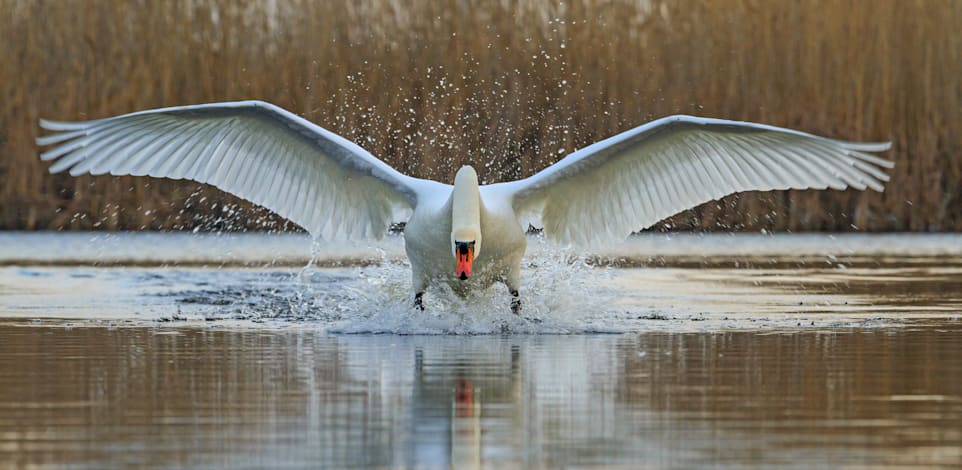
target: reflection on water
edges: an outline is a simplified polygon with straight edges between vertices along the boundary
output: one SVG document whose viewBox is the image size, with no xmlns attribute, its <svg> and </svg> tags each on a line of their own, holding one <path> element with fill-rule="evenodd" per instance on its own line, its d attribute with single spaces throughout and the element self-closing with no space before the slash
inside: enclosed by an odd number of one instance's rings
<svg viewBox="0 0 962 470">
<path fill-rule="evenodd" d="M 828 465 L 961 465 L 962 453 L 962 327 L 956 320 L 887 328 L 781 332 L 662 333 L 618 335 L 426 337 L 422 336 L 330 336 L 312 330 L 230 330 L 195 328 L 55 328 L 8 320 L 0 329 L 0 468 L 69 463 L 90 469 L 111 466 L 381 466 L 476 467 L 641 465 L 686 467 L 713 464 L 811 467 Z"/>
<path fill-rule="evenodd" d="M 400 241 L 389 240 L 373 261 L 368 247 L 333 246 L 321 251 L 323 269 L 302 270 L 305 239 L 294 236 L 202 237 L 126 234 L 90 240 L 90 235 L 0 234 L 0 468 L 57 467 L 382 467 L 429 468 L 610 467 L 821 467 L 940 466 L 962 468 L 962 248 L 959 236 L 738 236 L 638 237 L 608 256 L 619 268 L 598 267 L 596 258 L 576 258 L 533 241 L 524 268 L 525 317 L 511 315 L 507 291 L 496 288 L 467 300 L 430 291 L 426 313 L 410 308 L 410 269 L 400 261 Z"/>
</svg>

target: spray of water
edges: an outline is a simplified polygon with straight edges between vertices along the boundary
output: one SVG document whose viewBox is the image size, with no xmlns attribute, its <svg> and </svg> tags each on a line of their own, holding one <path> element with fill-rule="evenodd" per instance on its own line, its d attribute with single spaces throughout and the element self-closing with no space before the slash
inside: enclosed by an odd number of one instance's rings
<svg viewBox="0 0 962 470">
<path fill-rule="evenodd" d="M 255 272 L 214 289 L 182 291 L 176 294 L 181 302 L 199 310 L 199 315 L 210 320 L 240 320 L 283 325 L 313 326 L 335 333 L 378 334 L 506 334 L 544 333 L 555 334 L 622 331 L 617 326 L 617 315 L 611 311 L 611 301 L 618 294 L 603 281 L 614 275 L 609 268 L 592 266 L 586 259 L 538 240 L 533 239 L 522 267 L 522 314 L 517 316 L 510 311 L 511 298 L 505 286 L 498 284 L 462 297 L 443 284 L 430 287 L 424 298 L 424 312 L 413 307 L 410 265 L 404 260 L 391 259 L 384 251 L 377 263 L 336 268 L 319 268 L 314 260 L 295 272 Z"/>
</svg>

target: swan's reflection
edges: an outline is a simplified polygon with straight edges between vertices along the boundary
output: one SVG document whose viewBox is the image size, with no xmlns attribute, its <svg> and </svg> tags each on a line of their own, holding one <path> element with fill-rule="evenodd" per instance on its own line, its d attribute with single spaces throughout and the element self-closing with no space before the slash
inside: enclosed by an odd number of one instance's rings
<svg viewBox="0 0 962 470">
<path fill-rule="evenodd" d="M 475 389 L 470 380 L 463 379 L 456 382 L 455 399 L 452 405 L 451 422 L 450 460 L 453 467 L 458 468 L 480 468 L 482 459 L 481 444 L 481 402 L 476 400 L 479 390 Z"/>
<path fill-rule="evenodd" d="M 957 430 L 962 419 L 962 363 L 951 359 L 959 356 L 958 325 L 938 329 L 788 334 L 731 333 L 622 336 L 411 337 L 383 336 L 336 337 L 306 332 L 78 328 L 73 330 L 19 326 L 0 329 L 0 467 L 76 465 L 97 468 L 148 462 L 159 466 L 313 467 L 382 467 L 437 468 L 601 466 L 630 463 L 690 467 L 719 461 L 777 466 L 787 461 L 815 467 L 831 462 L 956 464 L 962 440 Z M 869 439 L 885 440 L 885 449 L 864 445 Z"/>
<path fill-rule="evenodd" d="M 478 358 L 477 351 L 468 350 L 460 354 L 444 351 L 445 355 L 436 354 L 426 364 L 424 347 L 417 347 L 414 352 L 414 378 L 409 409 L 408 456 L 407 465 L 413 467 L 441 465 L 453 468 L 481 468 L 484 458 L 484 429 L 510 428 L 510 423 L 503 423 L 502 416 L 521 416 L 520 372 L 521 346 L 513 343 L 510 347 L 510 361 L 504 362 L 501 349 Z M 491 416 L 485 416 L 486 407 L 496 410 Z M 498 438 L 488 446 L 497 449 Z"/>
</svg>

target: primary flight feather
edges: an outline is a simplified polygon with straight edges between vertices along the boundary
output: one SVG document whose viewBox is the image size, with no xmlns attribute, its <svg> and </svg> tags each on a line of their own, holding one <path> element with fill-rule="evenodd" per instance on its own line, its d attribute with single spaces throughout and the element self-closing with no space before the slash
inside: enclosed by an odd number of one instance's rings
<svg viewBox="0 0 962 470">
<path fill-rule="evenodd" d="M 520 264 L 526 245 L 524 230 L 529 222 L 543 228 L 546 236 L 559 242 L 587 246 L 622 239 L 682 210 L 737 192 L 754 190 L 852 188 L 882 191 L 893 163 L 870 153 L 888 150 L 890 143 L 854 143 L 825 138 L 793 130 L 753 123 L 684 116 L 664 117 L 571 153 L 559 162 L 524 180 L 480 186 L 475 171 L 467 165 L 458 172 L 453 186 L 403 175 L 355 144 L 277 106 L 259 100 L 162 108 L 85 122 L 39 121 L 42 128 L 55 132 L 37 139 L 38 145 L 51 147 L 39 157 L 52 163 L 50 172 L 151 176 L 192 180 L 212 185 L 267 208 L 307 229 L 313 236 L 329 240 L 381 238 L 393 222 L 405 222 L 405 248 L 411 262 L 416 306 L 431 282 L 448 282 L 458 293 L 500 281 L 506 284 L 513 296 L 512 310 L 519 311 Z"/>
</svg>

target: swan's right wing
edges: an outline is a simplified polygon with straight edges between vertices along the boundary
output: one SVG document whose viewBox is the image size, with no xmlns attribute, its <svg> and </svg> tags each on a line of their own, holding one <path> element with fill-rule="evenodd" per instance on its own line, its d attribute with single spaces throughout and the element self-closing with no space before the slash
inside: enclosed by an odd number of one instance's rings
<svg viewBox="0 0 962 470">
<path fill-rule="evenodd" d="M 889 143 L 856 143 L 833 140 L 793 130 L 752 123 L 686 116 L 672 116 L 660 119 L 596 143 L 568 155 L 561 161 L 524 180 L 491 186 L 487 191 L 500 193 L 523 218 L 544 229 L 547 236 L 563 242 L 585 245 L 622 240 L 631 233 L 648 227 L 678 212 L 736 192 L 756 190 L 848 188 L 881 190 L 890 177 L 882 170 L 893 167 L 893 162 L 868 154 L 889 149 Z"/>
<path fill-rule="evenodd" d="M 265 102 L 245 101 L 157 109 L 86 122 L 56 122 L 41 120 L 41 127 L 57 133 L 38 138 L 38 145 L 54 145 L 41 155 L 41 159 L 55 161 L 49 170 L 54 173 L 68 170 L 74 176 L 82 174 L 144 175 L 177 179 L 188 179 L 209 184 L 265 207 L 303 227 L 315 236 L 327 239 L 381 238 L 389 226 L 417 204 L 418 194 L 435 183 L 403 175 L 355 144 L 283 109 Z"/>
</svg>

